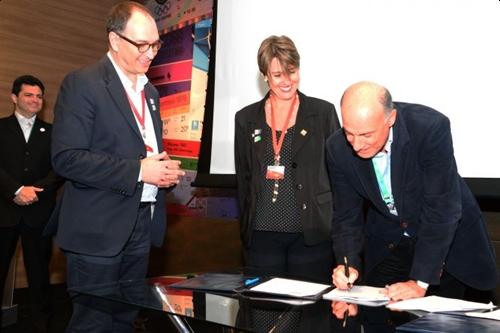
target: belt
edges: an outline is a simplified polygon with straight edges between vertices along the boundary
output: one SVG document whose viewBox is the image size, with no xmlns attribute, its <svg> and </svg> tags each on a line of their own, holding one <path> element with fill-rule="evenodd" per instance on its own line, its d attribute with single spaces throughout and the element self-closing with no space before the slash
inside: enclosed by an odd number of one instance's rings
<svg viewBox="0 0 500 333">
<path fill-rule="evenodd" d="M 140 202 L 139 208 L 147 208 L 151 207 L 154 203 L 155 202 Z"/>
</svg>

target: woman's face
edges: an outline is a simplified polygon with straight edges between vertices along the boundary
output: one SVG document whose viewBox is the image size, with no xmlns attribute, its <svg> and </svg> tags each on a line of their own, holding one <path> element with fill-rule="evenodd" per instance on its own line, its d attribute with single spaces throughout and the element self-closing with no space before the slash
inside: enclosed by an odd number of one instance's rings
<svg viewBox="0 0 500 333">
<path fill-rule="evenodd" d="M 297 91 L 300 80 L 300 72 L 299 68 L 293 68 L 290 72 L 289 76 L 282 68 L 280 63 L 277 58 L 273 58 L 269 66 L 267 75 L 266 76 L 269 87 L 272 92 L 276 98 L 283 100 L 289 100 L 293 99 Z"/>
</svg>

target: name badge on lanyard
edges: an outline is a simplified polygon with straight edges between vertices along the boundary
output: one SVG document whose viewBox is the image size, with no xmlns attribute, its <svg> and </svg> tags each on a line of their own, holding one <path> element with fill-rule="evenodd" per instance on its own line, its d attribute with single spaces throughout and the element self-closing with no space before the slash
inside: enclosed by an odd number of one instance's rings
<svg viewBox="0 0 500 333">
<path fill-rule="evenodd" d="M 285 166 L 283 165 L 269 165 L 268 167 L 267 165 L 266 179 L 277 180 L 285 179 L 284 178 L 285 170 Z"/>
</svg>

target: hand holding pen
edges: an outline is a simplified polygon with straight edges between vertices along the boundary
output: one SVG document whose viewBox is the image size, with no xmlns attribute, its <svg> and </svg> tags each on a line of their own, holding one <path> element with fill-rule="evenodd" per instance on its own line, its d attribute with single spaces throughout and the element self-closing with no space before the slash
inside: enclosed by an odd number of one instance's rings
<svg viewBox="0 0 500 333">
<path fill-rule="evenodd" d="M 359 275 L 358 270 L 349 265 L 347 258 L 348 257 L 344 257 L 344 263 L 339 265 L 333 270 L 332 279 L 333 284 L 338 288 L 344 290 L 351 289 L 352 285 L 357 279 Z"/>
<path fill-rule="evenodd" d="M 352 288 L 352 284 L 349 279 L 350 275 L 348 261 L 346 256 L 344 256 L 344 274 L 347 279 L 347 285 L 348 289 L 350 289 Z"/>
</svg>

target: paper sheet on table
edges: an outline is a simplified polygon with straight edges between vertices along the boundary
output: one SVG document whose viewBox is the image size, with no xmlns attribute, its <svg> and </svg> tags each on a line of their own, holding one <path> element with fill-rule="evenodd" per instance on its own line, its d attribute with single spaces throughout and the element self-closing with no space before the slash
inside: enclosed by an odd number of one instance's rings
<svg viewBox="0 0 500 333">
<path fill-rule="evenodd" d="M 421 310 L 429 312 L 439 312 L 462 311 L 468 311 L 485 309 L 491 309 L 496 306 L 491 303 L 487 304 L 483 303 L 471 302 L 458 299 L 448 298 L 436 296 L 427 296 L 427 297 L 411 299 L 406 300 L 389 304 L 387 307 L 394 310 Z"/>
<path fill-rule="evenodd" d="M 379 288 L 368 286 L 364 286 L 356 285 L 349 290 L 345 290 L 335 289 L 326 294 L 323 295 L 323 299 L 331 300 L 342 301 L 349 303 L 371 306 L 380 306 L 385 305 L 389 302 L 389 298 L 383 294 L 383 288 Z"/>
<path fill-rule="evenodd" d="M 482 313 L 474 312 L 470 312 L 464 313 L 468 316 L 482 318 L 488 319 L 499 320 L 500 322 L 500 309 L 497 310 L 489 312 L 480 312 Z"/>
<path fill-rule="evenodd" d="M 289 279 L 279 278 L 273 278 L 269 280 L 260 284 L 249 289 L 250 291 L 267 293 L 272 294 L 276 294 L 289 296 L 296 297 L 302 297 L 315 296 L 319 294 L 332 286 L 328 285 Z"/>
</svg>

